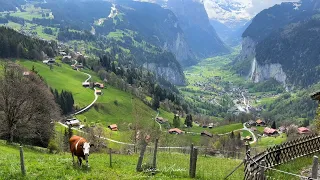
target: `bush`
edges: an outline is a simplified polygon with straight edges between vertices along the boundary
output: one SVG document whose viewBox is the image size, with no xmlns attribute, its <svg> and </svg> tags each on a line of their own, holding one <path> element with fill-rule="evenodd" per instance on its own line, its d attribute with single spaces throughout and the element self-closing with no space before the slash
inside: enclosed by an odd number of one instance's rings
<svg viewBox="0 0 320 180">
<path fill-rule="evenodd" d="M 117 107 L 119 105 L 117 100 L 115 100 L 114 103 Z"/>
<path fill-rule="evenodd" d="M 59 152 L 60 150 L 57 144 L 54 140 L 55 139 L 50 139 L 48 145 L 47 149 L 48 148 L 49 149 L 49 153 Z"/>
</svg>

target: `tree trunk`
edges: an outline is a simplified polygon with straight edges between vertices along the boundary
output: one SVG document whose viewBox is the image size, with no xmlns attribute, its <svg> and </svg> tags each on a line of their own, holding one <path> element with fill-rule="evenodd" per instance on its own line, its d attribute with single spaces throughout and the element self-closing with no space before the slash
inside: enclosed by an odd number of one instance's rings
<svg viewBox="0 0 320 180">
<path fill-rule="evenodd" d="M 142 164 L 144 156 L 145 150 L 146 152 L 147 143 L 143 141 L 142 147 L 138 161 L 138 163 L 136 169 L 137 172 L 141 172 L 142 170 Z"/>
</svg>

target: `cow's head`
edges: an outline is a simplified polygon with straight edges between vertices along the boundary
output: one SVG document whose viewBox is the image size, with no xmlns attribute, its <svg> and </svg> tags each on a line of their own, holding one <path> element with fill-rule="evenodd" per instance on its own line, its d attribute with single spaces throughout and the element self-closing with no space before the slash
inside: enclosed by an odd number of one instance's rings
<svg viewBox="0 0 320 180">
<path fill-rule="evenodd" d="M 82 144 L 81 147 L 85 156 L 89 156 L 90 148 L 90 147 L 94 146 L 94 145 L 87 142 L 84 142 L 83 146 Z"/>
</svg>

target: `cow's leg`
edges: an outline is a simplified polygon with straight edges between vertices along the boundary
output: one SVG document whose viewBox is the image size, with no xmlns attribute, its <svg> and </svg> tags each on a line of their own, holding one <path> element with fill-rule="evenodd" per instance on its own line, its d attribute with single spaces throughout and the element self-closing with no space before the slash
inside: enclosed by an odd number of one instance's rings
<svg viewBox="0 0 320 180">
<path fill-rule="evenodd" d="M 72 158 L 73 166 L 75 164 L 74 161 L 74 154 L 72 152 Z"/>
<path fill-rule="evenodd" d="M 82 164 L 82 160 L 81 157 L 78 157 L 79 166 L 83 165 Z"/>
<path fill-rule="evenodd" d="M 88 157 L 88 155 L 85 155 L 85 159 L 87 168 L 89 168 Z"/>
</svg>

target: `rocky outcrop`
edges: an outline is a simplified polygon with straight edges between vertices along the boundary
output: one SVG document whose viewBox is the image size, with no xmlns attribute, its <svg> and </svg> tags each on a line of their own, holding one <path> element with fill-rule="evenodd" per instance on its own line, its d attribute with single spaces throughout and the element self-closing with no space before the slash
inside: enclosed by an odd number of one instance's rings
<svg viewBox="0 0 320 180">
<path fill-rule="evenodd" d="M 253 82 L 257 83 L 260 82 L 273 78 L 279 82 L 280 82 L 285 85 L 286 83 L 287 76 L 285 72 L 283 71 L 282 66 L 282 65 L 278 63 L 272 64 L 259 65 L 255 57 L 254 59 L 251 66 L 250 78 Z"/>
<path fill-rule="evenodd" d="M 255 52 L 256 44 L 257 44 L 254 40 L 249 37 L 245 37 L 244 39 L 243 37 L 242 43 L 242 47 L 240 55 L 237 58 L 237 60 L 240 61 L 248 60 L 253 61 L 253 60 L 255 57 Z"/>
<path fill-rule="evenodd" d="M 184 75 L 182 71 L 177 69 L 176 67 L 163 67 L 156 65 L 158 64 L 152 63 L 146 63 L 142 66 L 145 68 L 153 72 L 157 77 L 161 77 L 172 83 L 176 85 L 185 85 L 186 83 Z"/>
<path fill-rule="evenodd" d="M 194 55 L 190 50 L 190 48 L 187 42 L 186 43 L 185 35 L 182 33 L 177 33 L 176 36 L 176 38 L 172 40 L 172 39 L 165 41 L 163 47 L 164 50 L 171 52 L 175 55 L 176 58 L 182 65 L 187 66 L 196 63 L 196 59 Z"/>
</svg>

